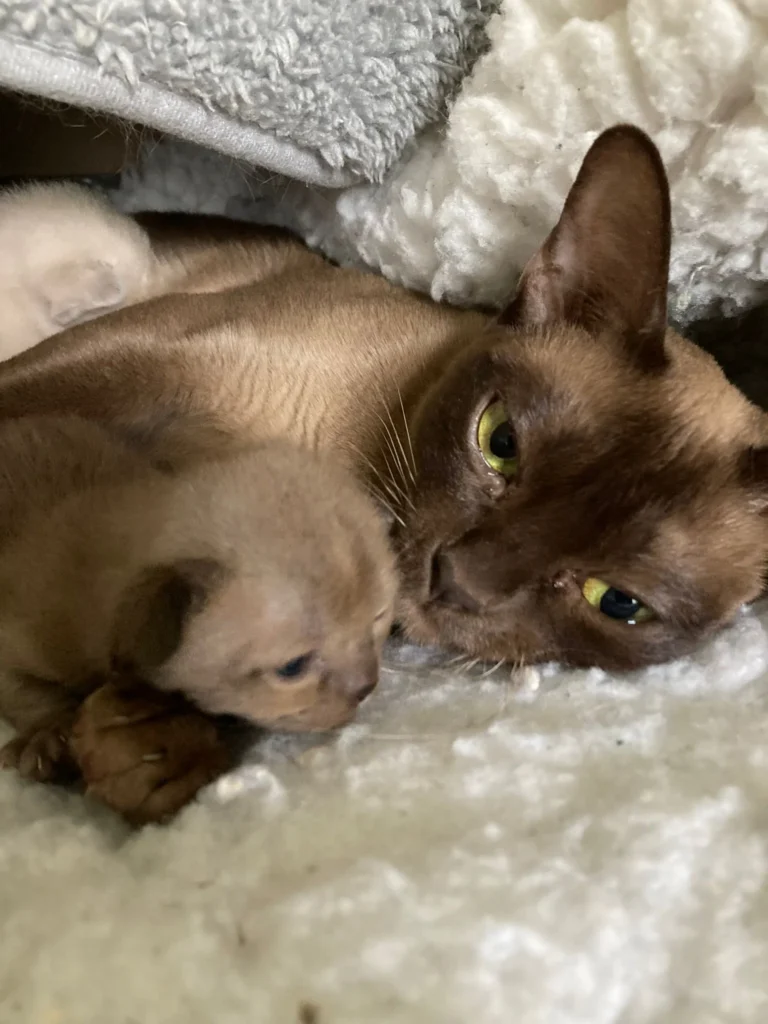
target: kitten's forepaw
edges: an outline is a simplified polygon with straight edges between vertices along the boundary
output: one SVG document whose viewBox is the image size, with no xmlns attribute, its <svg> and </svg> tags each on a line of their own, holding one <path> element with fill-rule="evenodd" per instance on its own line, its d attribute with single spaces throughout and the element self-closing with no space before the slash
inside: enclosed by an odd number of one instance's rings
<svg viewBox="0 0 768 1024">
<path fill-rule="evenodd" d="M 16 737 L 0 749 L 0 768 L 16 770 L 23 777 L 32 781 L 62 783 L 74 780 L 79 774 L 76 763 L 71 754 L 69 744 L 69 732 L 71 728 L 71 718 L 57 720 L 36 730 Z"/>
<path fill-rule="evenodd" d="M 193 798 L 199 790 L 231 767 L 231 759 L 214 722 L 179 697 L 164 694 L 140 684 L 125 685 L 110 683 L 91 694 L 82 707 L 72 733 L 71 748 L 84 777 L 88 795 L 101 801 L 135 825 L 163 820 L 174 814 Z"/>
</svg>

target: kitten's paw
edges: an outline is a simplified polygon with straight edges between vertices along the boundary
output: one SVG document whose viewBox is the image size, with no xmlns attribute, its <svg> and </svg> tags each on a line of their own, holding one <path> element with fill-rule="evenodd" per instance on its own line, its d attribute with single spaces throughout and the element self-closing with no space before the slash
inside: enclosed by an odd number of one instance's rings
<svg viewBox="0 0 768 1024">
<path fill-rule="evenodd" d="M 8 359 L 64 329 L 142 299 L 154 265 L 149 238 L 134 220 L 123 215 L 98 195 L 72 184 L 35 184 L 0 195 L 0 306 L 3 310 L 3 324 L 0 333 L 0 359 Z"/>
<path fill-rule="evenodd" d="M 167 695 L 141 684 L 108 683 L 90 695 L 81 709 L 72 732 L 71 748 L 85 780 L 88 794 L 104 803 L 135 825 L 163 820 L 176 812 L 193 798 L 199 790 L 232 766 L 230 755 L 220 736 L 215 722 L 176 695 Z"/>
<path fill-rule="evenodd" d="M 74 780 L 79 774 L 76 763 L 72 756 L 69 745 L 73 716 L 67 715 L 56 719 L 37 729 L 16 737 L 0 749 L 0 769 L 16 769 L 22 777 L 39 782 L 49 782 L 62 783 Z"/>
</svg>

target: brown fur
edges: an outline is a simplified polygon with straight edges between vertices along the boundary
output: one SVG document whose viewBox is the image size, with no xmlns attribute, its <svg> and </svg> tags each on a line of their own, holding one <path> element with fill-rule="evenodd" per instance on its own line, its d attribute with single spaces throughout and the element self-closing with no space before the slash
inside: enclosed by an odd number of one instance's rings
<svg viewBox="0 0 768 1024">
<path fill-rule="evenodd" d="M 22 418 L 0 424 L 0 460 L 6 483 L 0 501 L 0 698 L 0 712 L 22 733 L 4 757 L 35 777 L 53 776 L 67 757 L 66 737 L 83 699 L 100 685 L 113 667 L 171 693 L 182 693 L 200 709 L 216 715 L 235 715 L 260 725 L 292 731 L 326 730 L 347 722 L 377 681 L 380 653 L 392 619 L 395 587 L 393 567 L 380 516 L 346 473 L 332 462 L 279 441 L 213 461 L 198 462 L 175 474 L 162 473 L 94 423 L 73 419 Z M 280 668 L 302 655 L 312 655 L 295 677 L 282 678 Z"/>
<path fill-rule="evenodd" d="M 87 697 L 77 714 L 68 743 L 72 758 L 84 780 L 88 796 L 105 804 L 135 825 L 161 820 L 179 810 L 201 789 L 233 765 L 232 748 L 218 723 L 200 712 L 176 694 L 165 694 L 143 684 L 135 677 L 125 675 L 111 679 Z"/>
<path fill-rule="evenodd" d="M 766 418 L 726 382 L 715 361 L 665 327 L 670 198 L 663 169 L 652 143 L 636 129 L 621 127 L 605 133 L 591 149 L 554 232 L 525 271 L 514 302 L 500 319 L 449 309 L 359 272 L 333 268 L 289 238 L 193 219 L 145 219 L 159 267 L 146 301 L 59 335 L 0 367 L 0 414 L 75 411 L 119 429 L 133 442 L 172 464 L 254 438 L 287 436 L 313 449 L 336 451 L 394 507 L 402 593 L 400 616 L 412 638 L 447 643 L 478 657 L 532 662 L 547 658 L 624 669 L 677 656 L 726 622 L 761 591 L 766 548 Z M 485 465 L 476 443 L 478 417 L 493 399 L 503 400 L 518 440 L 519 474 L 508 483 Z M 589 575 L 639 597 L 657 616 L 636 626 L 610 619 L 585 601 L 580 588 Z"/>
</svg>

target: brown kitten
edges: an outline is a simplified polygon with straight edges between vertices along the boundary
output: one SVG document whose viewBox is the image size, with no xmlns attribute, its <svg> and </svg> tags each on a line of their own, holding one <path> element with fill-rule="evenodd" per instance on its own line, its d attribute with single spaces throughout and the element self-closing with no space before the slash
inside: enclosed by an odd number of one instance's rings
<svg viewBox="0 0 768 1024">
<path fill-rule="evenodd" d="M 67 748 L 55 740 L 66 734 L 80 704 L 116 666 L 168 693 L 182 693 L 206 713 L 236 715 L 262 726 L 293 731 L 327 730 L 347 722 L 377 683 L 380 653 L 391 622 L 395 592 L 393 569 L 382 522 L 371 502 L 335 463 L 280 441 L 214 461 L 195 464 L 174 475 L 160 473 L 96 425 L 80 420 L 35 418 L 2 423 L 0 430 L 0 461 L 6 485 L 0 499 L 0 711 L 23 735 L 12 745 L 13 758 L 35 776 L 53 775 Z"/>
<path fill-rule="evenodd" d="M 761 592 L 768 539 L 765 511 L 768 498 L 767 420 L 725 379 L 714 361 L 665 325 L 670 234 L 669 193 L 659 154 L 644 133 L 624 125 L 601 135 L 588 154 L 556 228 L 523 273 L 515 300 L 500 318 L 449 309 L 358 271 L 333 268 L 289 238 L 197 218 L 144 218 L 158 268 L 150 299 L 71 330 L 0 366 L 0 416 L 68 410 L 111 425 L 157 458 L 181 465 L 192 455 L 221 451 L 250 438 L 289 437 L 315 449 L 335 450 L 393 505 L 401 584 L 400 618 L 413 639 L 445 643 L 482 658 L 529 662 L 551 660 L 624 669 L 677 657 L 727 622 Z"/>
</svg>

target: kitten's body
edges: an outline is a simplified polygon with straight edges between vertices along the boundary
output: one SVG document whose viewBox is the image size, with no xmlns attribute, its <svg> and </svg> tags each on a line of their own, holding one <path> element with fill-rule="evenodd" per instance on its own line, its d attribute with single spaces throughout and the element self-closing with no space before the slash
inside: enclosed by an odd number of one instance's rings
<svg viewBox="0 0 768 1024">
<path fill-rule="evenodd" d="M 346 474 L 329 459 L 307 463 L 307 453 L 281 442 L 225 458 L 197 463 L 173 475 L 161 472 L 95 424 L 76 419 L 43 417 L 0 423 L 0 471 L 4 478 L 0 511 L 0 713 L 30 739 L 51 726 L 60 733 L 85 697 L 103 683 L 115 663 L 167 692 L 181 692 L 207 713 L 236 715 L 257 724 L 295 730 L 330 729 L 348 720 L 376 683 L 380 653 L 392 617 L 395 577 L 380 516 Z M 282 679 L 281 668 L 309 654 L 305 667 Z"/>
<path fill-rule="evenodd" d="M 71 411 L 111 424 L 154 456 L 172 463 L 266 437 L 289 437 L 315 450 L 335 450 L 395 507 L 402 588 L 401 618 L 414 638 L 447 642 L 482 658 L 531 661 L 547 658 L 625 668 L 675 656 L 729 619 L 761 590 L 766 540 L 762 451 L 767 439 L 765 418 L 726 382 L 713 360 L 666 328 L 665 299 L 669 246 L 668 194 L 657 153 L 639 133 L 622 128 L 601 138 L 587 160 L 556 230 L 525 272 L 515 303 L 501 320 L 440 306 L 369 275 L 332 267 L 288 237 L 192 218 L 144 218 L 156 263 L 145 301 L 57 336 L 0 368 L 0 415 Z M 494 402 L 505 407 L 519 453 L 512 476 L 499 474 L 479 449 L 479 423 Z M 597 578 L 652 609 L 652 620 L 636 628 L 599 612 L 582 597 Z"/>
</svg>

